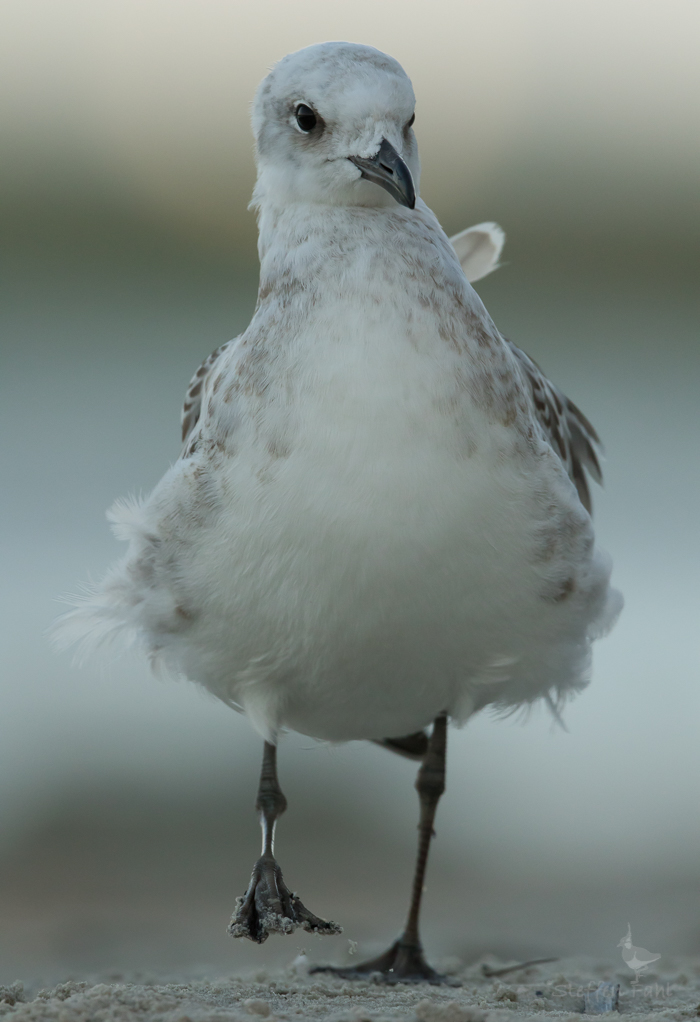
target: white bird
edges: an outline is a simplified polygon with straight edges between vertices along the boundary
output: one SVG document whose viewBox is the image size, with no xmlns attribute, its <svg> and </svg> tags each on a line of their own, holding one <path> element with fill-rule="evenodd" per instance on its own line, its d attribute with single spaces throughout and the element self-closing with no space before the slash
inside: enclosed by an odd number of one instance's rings
<svg viewBox="0 0 700 1022">
<path fill-rule="evenodd" d="M 660 959 L 661 955 L 657 953 L 652 953 L 642 948 L 632 946 L 631 926 L 628 922 L 628 929 L 627 933 L 619 942 L 617 946 L 622 948 L 622 956 L 624 961 L 635 973 L 635 978 L 634 983 L 639 982 L 639 976 L 648 969 L 652 963 Z"/>
<path fill-rule="evenodd" d="M 184 450 L 147 499 L 117 503 L 110 513 L 117 536 L 130 542 L 126 556 L 62 623 L 70 638 L 95 641 L 121 631 L 135 638 L 148 654 L 246 714 L 265 741 L 259 800 L 264 849 L 229 931 L 262 942 L 270 932 L 339 932 L 339 927 L 312 914 L 286 886 L 272 850 L 275 821 L 287 806 L 276 775 L 276 736 L 287 728 L 327 741 L 366 739 L 422 761 L 417 782 L 421 808 L 418 860 L 407 927 L 385 955 L 339 974 L 352 977 L 378 971 L 389 980 L 441 980 L 424 959 L 417 920 L 435 810 L 444 786 L 446 728 L 491 705 L 506 711 L 545 698 L 553 708 L 588 682 L 591 640 L 610 628 L 622 601 L 609 586 L 610 562 L 595 549 L 585 471 L 600 480 L 595 431 L 587 420 L 520 349 L 502 337 L 465 277 L 460 261 L 433 213 L 418 196 L 420 173 L 411 82 L 397 61 L 371 47 L 340 42 L 312 46 L 281 59 L 260 85 L 252 111 L 258 172 L 253 201 L 259 216 L 260 287 L 256 309 L 248 330 L 204 361 L 190 386 L 183 416 Z M 495 225 L 483 225 L 482 240 L 457 235 L 457 251 L 477 276 L 495 266 L 503 239 Z"/>
</svg>

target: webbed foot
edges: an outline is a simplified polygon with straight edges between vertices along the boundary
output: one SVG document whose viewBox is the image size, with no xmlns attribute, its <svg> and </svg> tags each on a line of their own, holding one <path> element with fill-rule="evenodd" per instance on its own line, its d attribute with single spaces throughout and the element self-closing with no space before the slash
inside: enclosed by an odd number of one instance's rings
<svg viewBox="0 0 700 1022">
<path fill-rule="evenodd" d="M 295 894 L 289 891 L 283 880 L 281 870 L 274 857 L 263 855 L 255 864 L 247 892 L 236 900 L 236 909 L 227 930 L 234 937 L 245 937 L 262 944 L 271 933 L 291 934 L 299 927 L 310 932 L 330 935 L 342 933 L 342 927 L 332 922 L 319 918 L 309 911 Z"/>
<path fill-rule="evenodd" d="M 311 973 L 329 973 L 345 979 L 367 979 L 373 976 L 379 982 L 392 984 L 401 982 L 410 983 L 427 982 L 433 985 L 459 985 L 459 983 L 447 976 L 438 973 L 426 962 L 421 944 L 404 942 L 400 937 L 384 954 L 355 966 L 342 967 L 320 966 L 310 969 Z"/>
</svg>

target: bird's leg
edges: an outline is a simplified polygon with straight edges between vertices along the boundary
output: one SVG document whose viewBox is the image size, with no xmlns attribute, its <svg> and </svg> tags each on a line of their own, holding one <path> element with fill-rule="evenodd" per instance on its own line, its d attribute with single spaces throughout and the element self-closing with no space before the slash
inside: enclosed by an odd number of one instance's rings
<svg viewBox="0 0 700 1022">
<path fill-rule="evenodd" d="M 441 983 L 449 981 L 430 967 L 425 959 L 419 935 L 419 917 L 427 862 L 437 804 L 445 788 L 445 773 L 447 714 L 441 714 L 435 720 L 415 785 L 420 799 L 420 815 L 418 851 L 408 917 L 403 933 L 384 954 L 353 967 L 317 967 L 312 972 L 330 972 L 345 978 L 365 978 L 370 974 L 380 974 L 385 982 L 420 982 Z"/>
<path fill-rule="evenodd" d="M 377 740 L 373 740 L 383 748 L 407 758 L 415 760 L 423 760 L 427 752 L 429 736 L 425 731 L 421 731 L 399 738 Z"/>
<path fill-rule="evenodd" d="M 245 894 L 237 899 L 235 911 L 227 930 L 234 937 L 246 937 L 261 944 L 272 932 L 290 934 L 299 926 L 310 932 L 335 935 L 343 930 L 336 924 L 317 917 L 307 909 L 296 895 L 288 890 L 283 880 L 280 868 L 274 857 L 274 835 L 277 818 L 287 809 L 287 801 L 279 786 L 276 767 L 276 745 L 265 741 L 263 760 L 256 806 L 260 816 L 262 832 L 262 854 L 254 866 L 249 886 Z"/>
</svg>

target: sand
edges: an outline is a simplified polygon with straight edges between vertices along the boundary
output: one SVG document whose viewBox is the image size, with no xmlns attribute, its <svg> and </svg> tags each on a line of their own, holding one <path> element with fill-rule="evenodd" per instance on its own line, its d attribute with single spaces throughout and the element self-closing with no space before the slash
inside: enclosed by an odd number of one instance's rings
<svg viewBox="0 0 700 1022">
<path fill-rule="evenodd" d="M 254 1022 L 258 1020 L 312 1020 L 316 1022 L 514 1022 L 544 1016 L 567 1022 L 594 1016 L 584 1013 L 586 992 L 594 991 L 602 982 L 619 985 L 619 1013 L 633 1019 L 666 1020 L 697 1018 L 700 1013 L 700 959 L 667 959 L 664 970 L 642 976 L 635 987 L 632 974 L 622 961 L 602 963 L 577 958 L 516 970 L 497 977 L 484 977 L 481 962 L 465 967 L 455 960 L 438 963 L 459 986 L 395 985 L 350 981 L 308 974 L 308 960 L 302 956 L 285 969 L 235 975 L 216 980 L 110 976 L 109 981 L 73 980 L 42 990 L 18 983 L 0 988 L 0 1017 L 17 1022 L 124 1022 L 131 1019 L 146 1022 Z M 488 959 L 491 968 L 509 965 Z"/>
</svg>

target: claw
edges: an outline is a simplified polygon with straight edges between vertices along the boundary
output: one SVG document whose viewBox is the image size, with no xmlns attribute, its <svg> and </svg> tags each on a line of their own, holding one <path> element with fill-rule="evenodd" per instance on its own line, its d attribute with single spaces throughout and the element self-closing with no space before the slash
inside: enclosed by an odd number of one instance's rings
<svg viewBox="0 0 700 1022">
<path fill-rule="evenodd" d="M 237 898 L 235 911 L 227 930 L 234 938 L 245 937 L 262 944 L 271 933 L 292 934 L 299 926 L 309 932 L 331 935 L 342 933 L 342 927 L 316 916 L 306 908 L 296 894 L 289 891 L 283 880 L 281 870 L 275 859 L 270 856 L 262 856 L 255 864 L 247 891 L 242 897 Z"/>
</svg>

